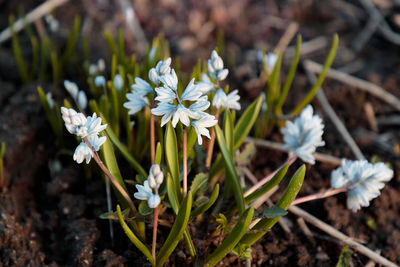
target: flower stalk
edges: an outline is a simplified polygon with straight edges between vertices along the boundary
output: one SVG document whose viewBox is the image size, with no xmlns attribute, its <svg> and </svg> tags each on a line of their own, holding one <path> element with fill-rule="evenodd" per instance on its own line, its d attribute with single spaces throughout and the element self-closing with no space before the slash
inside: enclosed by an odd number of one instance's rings
<svg viewBox="0 0 400 267">
<path fill-rule="evenodd" d="M 244 193 L 244 197 L 246 197 L 261 187 L 273 178 L 276 173 L 285 165 L 288 164 L 289 166 L 293 164 L 297 159 L 296 155 L 295 157 L 294 155 L 293 157 L 291 157 L 283 164 L 273 172 L 265 177 L 256 184 L 249 189 Z"/>
<path fill-rule="evenodd" d="M 86 137 L 84 137 L 83 140 L 86 144 L 92 151 L 93 153 L 93 157 L 96 162 L 101 169 L 106 175 L 114 186 L 127 202 L 133 212 L 137 211 L 132 200 L 124 189 L 118 182 L 116 179 L 107 168 L 101 160 L 98 154 L 93 148 Z"/>
<path fill-rule="evenodd" d="M 185 197 L 187 193 L 187 131 L 186 127 L 183 127 L 183 197 Z"/>
<path fill-rule="evenodd" d="M 150 123 L 150 146 L 151 152 L 150 150 L 151 156 L 151 163 L 154 164 L 155 162 L 155 127 L 154 122 L 155 124 L 154 116 L 155 115 L 151 114 Z"/>
<path fill-rule="evenodd" d="M 296 199 L 290 204 L 292 205 L 296 205 L 314 200 L 326 198 L 340 193 L 345 192 L 348 190 L 348 186 L 343 186 L 345 187 L 337 188 L 331 188 L 324 192 L 313 194 Z"/>
<path fill-rule="evenodd" d="M 212 156 L 215 143 L 216 135 L 215 136 L 215 131 L 214 127 L 212 128 L 211 129 L 211 137 L 207 150 L 207 155 L 205 167 L 210 168 L 211 164 Z M 217 121 L 219 117 L 220 110 L 218 107 L 216 110 L 215 117 Z"/>
</svg>

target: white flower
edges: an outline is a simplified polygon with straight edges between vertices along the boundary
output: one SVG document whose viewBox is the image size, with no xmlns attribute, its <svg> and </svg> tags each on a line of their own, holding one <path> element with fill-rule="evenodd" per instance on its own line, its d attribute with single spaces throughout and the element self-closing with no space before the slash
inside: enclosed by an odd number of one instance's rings
<svg viewBox="0 0 400 267">
<path fill-rule="evenodd" d="M 46 23 L 50 26 L 50 30 L 53 32 L 57 32 L 59 28 L 59 21 L 54 18 L 51 14 L 47 14 L 45 17 L 45 19 Z"/>
<path fill-rule="evenodd" d="M 67 130 L 72 134 L 77 134 L 77 132 L 82 132 L 81 128 L 83 128 L 83 131 L 86 131 L 85 125 L 87 121 L 86 117 L 81 113 L 77 113 L 76 111 L 72 109 L 68 109 L 64 107 L 61 107 L 62 119 L 64 120 Z"/>
<path fill-rule="evenodd" d="M 259 61 L 261 61 L 266 66 L 269 71 L 271 71 L 273 70 L 278 59 L 278 55 L 277 55 L 274 53 L 270 52 L 265 55 L 264 54 L 262 51 L 258 51 L 257 57 Z"/>
<path fill-rule="evenodd" d="M 178 104 L 178 105 L 173 116 L 172 122 L 172 126 L 175 128 L 178 121 L 181 121 L 182 124 L 186 126 L 188 126 L 190 125 L 190 121 L 189 116 L 192 114 L 189 109 L 188 109 L 181 104 Z"/>
<path fill-rule="evenodd" d="M 66 80 L 64 82 L 64 86 L 69 93 L 80 108 L 85 109 L 87 106 L 87 98 L 85 93 L 83 92 L 85 91 L 80 91 L 76 83 Z"/>
<path fill-rule="evenodd" d="M 144 96 L 150 93 L 153 93 L 153 89 L 150 84 L 146 81 L 138 77 L 136 77 L 135 80 L 135 84 L 134 84 L 131 86 L 132 90 L 142 96 Z"/>
<path fill-rule="evenodd" d="M 234 90 L 230 93 L 227 96 L 222 88 L 221 88 L 219 89 L 218 89 L 214 97 L 213 101 L 213 105 L 218 108 L 222 107 L 231 109 L 240 110 L 241 107 L 239 102 L 240 98 L 238 94 L 238 90 Z"/>
<path fill-rule="evenodd" d="M 162 102 L 157 104 L 159 105 L 155 108 L 151 109 L 151 113 L 157 116 L 163 116 L 161 122 L 161 127 L 163 127 L 171 118 L 174 114 L 177 108 L 175 105 L 167 103 Z"/>
<path fill-rule="evenodd" d="M 93 156 L 93 154 L 92 150 L 88 147 L 86 143 L 82 142 L 77 146 L 73 156 L 73 160 L 74 160 L 79 164 L 86 160 L 86 164 L 88 164 Z"/>
<path fill-rule="evenodd" d="M 189 83 L 184 91 L 181 96 L 181 100 L 186 101 L 197 101 L 200 97 L 202 94 L 202 92 L 198 90 L 198 88 L 194 83 L 194 79 L 195 81 L 194 77 Z"/>
<path fill-rule="evenodd" d="M 88 102 L 87 97 L 84 91 L 83 92 L 82 90 L 78 92 L 77 99 L 77 103 L 80 108 L 85 109 L 86 109 L 87 105 Z"/>
<path fill-rule="evenodd" d="M 87 117 L 87 121 L 85 125 L 85 126 L 87 129 L 87 135 L 83 136 L 81 136 L 82 138 L 88 136 L 97 135 L 107 127 L 107 124 L 103 125 L 101 125 L 101 118 L 99 117 L 97 117 L 96 113 L 93 113 L 93 115 Z"/>
<path fill-rule="evenodd" d="M 206 94 L 213 90 L 215 85 L 211 81 L 207 74 L 204 74 L 204 72 L 201 76 L 201 81 L 197 83 L 196 82 L 197 88 L 197 90 L 201 92 L 202 94 Z"/>
<path fill-rule="evenodd" d="M 82 163 L 85 159 L 87 165 L 88 164 L 93 156 L 93 153 L 92 148 L 95 151 L 99 151 L 101 146 L 103 145 L 106 140 L 106 136 L 99 137 L 96 135 L 92 135 L 87 138 L 88 141 L 92 149 L 90 149 L 87 144 L 83 141 L 78 145 L 74 153 L 73 158 L 78 164 Z"/>
<path fill-rule="evenodd" d="M 266 65 L 269 70 L 273 70 L 275 66 L 278 59 L 278 56 L 275 54 L 270 52 L 268 53 L 267 54 L 264 59 L 266 61 L 264 61 Z"/>
<path fill-rule="evenodd" d="M 97 64 L 91 64 L 89 67 L 89 75 L 92 76 L 98 73 L 100 73 L 104 71 L 105 69 L 105 63 L 104 59 L 100 58 L 99 60 L 98 58 Z"/>
<path fill-rule="evenodd" d="M 232 90 L 227 96 L 226 100 L 225 107 L 231 109 L 239 110 L 241 109 L 240 102 L 239 104 L 240 97 L 238 94 L 238 90 Z"/>
<path fill-rule="evenodd" d="M 126 96 L 129 101 L 124 103 L 123 106 L 129 110 L 128 114 L 130 115 L 134 115 L 135 114 L 141 110 L 146 106 L 148 106 L 147 98 L 135 92 L 126 94 Z"/>
<path fill-rule="evenodd" d="M 54 106 L 54 101 L 52 95 L 51 91 L 50 93 L 49 91 L 46 95 L 46 99 L 48 104 L 50 108 L 53 108 Z"/>
<path fill-rule="evenodd" d="M 190 118 L 195 119 L 199 119 L 210 104 L 207 99 L 207 95 L 202 97 L 201 91 L 197 90 L 199 88 L 194 83 L 194 79 L 192 79 L 186 87 L 180 98 L 177 94 L 176 90 L 178 81 L 174 70 L 169 74 L 164 75 L 161 80 L 164 83 L 164 87 L 159 87 L 155 88 L 157 95 L 155 98 L 159 102 L 157 107 L 152 109 L 152 114 L 163 117 L 161 121 L 161 127 L 164 126 L 172 117 L 172 124 L 174 128 L 179 121 L 186 126 L 190 126 Z M 188 108 L 183 105 L 184 101 L 196 101 Z M 174 103 L 175 99 L 179 104 L 175 105 Z"/>
<path fill-rule="evenodd" d="M 108 125 L 101 125 L 101 118 L 97 117 L 96 113 L 93 113 L 93 115 L 86 118 L 82 113 L 78 113 L 72 109 L 68 109 L 64 107 L 61 107 L 61 111 L 63 120 L 68 131 L 72 134 L 74 134 L 83 138 L 88 136 L 89 137 L 93 135 L 98 135 L 100 131 L 103 131 Z"/>
<path fill-rule="evenodd" d="M 157 47 L 153 45 L 149 52 L 149 61 L 151 62 L 153 61 L 157 51 Z"/>
<path fill-rule="evenodd" d="M 160 168 L 161 167 L 157 164 L 155 164 L 151 166 L 148 178 L 149 184 L 151 188 L 158 190 L 164 179 L 164 175 Z"/>
<path fill-rule="evenodd" d="M 212 127 L 216 125 L 218 121 L 216 120 L 214 116 L 210 115 L 207 114 L 207 115 L 198 120 L 192 122 L 191 125 L 195 128 L 198 138 L 198 142 L 200 146 L 202 143 L 202 138 L 201 136 L 203 135 L 209 138 L 210 139 L 211 138 L 210 135 L 209 130 L 206 128 Z"/>
<path fill-rule="evenodd" d="M 157 93 L 157 98 L 156 96 L 155 100 L 163 103 L 171 103 L 175 100 L 177 96 L 175 92 L 168 87 L 164 86 L 165 87 L 156 87 L 155 90 Z"/>
<path fill-rule="evenodd" d="M 64 82 L 64 86 L 65 88 L 72 97 L 73 99 L 77 99 L 78 92 L 79 90 L 77 85 L 76 84 L 76 83 L 66 80 Z"/>
<path fill-rule="evenodd" d="M 383 183 L 389 181 L 393 176 L 393 170 L 392 170 L 382 163 L 372 164 L 365 160 L 351 161 L 343 160 L 342 166 L 331 172 L 331 186 L 334 188 L 349 187 L 348 191 L 347 206 L 355 212 L 362 207 L 368 207 L 370 201 L 380 195 L 380 190 L 386 185 Z"/>
<path fill-rule="evenodd" d="M 101 75 L 97 75 L 99 76 L 96 76 L 94 80 L 94 84 L 98 87 L 104 87 L 106 83 L 105 77 Z"/>
<path fill-rule="evenodd" d="M 218 89 L 214 96 L 212 104 L 216 107 L 218 108 L 223 107 L 227 97 L 223 89 L 221 88 L 219 89 Z"/>
<path fill-rule="evenodd" d="M 195 113 L 199 113 L 200 115 L 204 115 L 208 113 L 203 112 L 210 106 L 210 102 L 208 101 L 208 97 L 206 96 L 201 96 L 196 102 L 191 105 L 190 104 L 189 110 Z"/>
<path fill-rule="evenodd" d="M 177 90 L 178 79 L 176 74 L 174 70 L 172 69 L 173 70 L 169 73 L 167 73 L 162 76 L 160 76 L 159 80 L 164 84 L 164 88 L 166 86 L 171 89 L 175 91 Z"/>
<path fill-rule="evenodd" d="M 160 198 L 158 194 L 153 194 L 152 189 L 150 188 L 148 180 L 146 180 L 143 185 L 136 185 L 138 192 L 134 193 L 134 197 L 137 199 L 142 200 L 147 200 L 148 202 L 148 206 L 151 208 L 156 208 L 160 203 Z"/>
<path fill-rule="evenodd" d="M 116 74 L 114 77 L 113 83 L 117 91 L 121 91 L 123 87 L 124 83 L 122 76 L 120 74 Z"/>
<path fill-rule="evenodd" d="M 211 56 L 211 57 L 208 61 L 208 62 L 207 66 L 209 75 L 213 78 L 219 81 L 220 81 L 224 80 L 227 76 L 229 72 L 228 69 L 223 69 L 224 66 L 222 58 L 219 56 L 215 50 L 213 50 Z"/>
<path fill-rule="evenodd" d="M 90 135 L 92 136 L 88 136 L 87 139 L 92 148 L 96 151 L 99 151 L 101 146 L 105 143 L 106 139 L 107 139 L 106 136 L 103 136 L 99 137 L 98 135 Z"/>
<path fill-rule="evenodd" d="M 289 150 L 293 152 L 296 156 L 300 157 L 303 161 L 314 165 L 315 161 L 313 154 L 316 150 L 317 147 L 326 145 L 322 138 L 324 125 L 321 118 L 317 115 L 313 115 L 313 109 L 311 105 L 308 105 L 301 113 L 299 117 L 294 121 L 294 123 L 290 121 L 286 121 L 286 127 L 281 130 L 284 136 L 285 143 L 284 148 Z"/>
<path fill-rule="evenodd" d="M 160 82 L 160 78 L 166 74 L 170 73 L 171 69 L 170 66 L 171 62 L 171 58 L 167 58 L 166 60 L 158 62 L 155 68 L 150 69 L 149 74 L 149 78 L 154 84 L 158 85 Z"/>
</svg>

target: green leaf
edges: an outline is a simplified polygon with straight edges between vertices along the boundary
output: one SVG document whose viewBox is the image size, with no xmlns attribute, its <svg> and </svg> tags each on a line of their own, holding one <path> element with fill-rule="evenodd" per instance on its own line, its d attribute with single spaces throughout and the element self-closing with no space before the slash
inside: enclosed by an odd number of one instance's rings
<svg viewBox="0 0 400 267">
<path fill-rule="evenodd" d="M 115 178 L 125 191 L 128 192 L 119 169 L 118 164 L 116 160 L 113 148 L 111 142 L 107 139 L 103 145 L 101 149 L 104 159 L 105 164 L 110 172 Z M 125 203 L 124 208 L 128 206 L 127 202 L 123 196 L 121 195 L 119 191 L 115 189 L 115 193 L 116 193 L 118 198 L 121 203 Z"/>
<path fill-rule="evenodd" d="M 352 251 L 348 249 L 350 248 L 347 246 L 346 246 L 343 248 L 338 261 L 336 265 L 336 267 L 347 267 L 352 266 L 351 261 Z"/>
<path fill-rule="evenodd" d="M 298 35 L 297 40 L 294 58 L 293 58 L 290 69 L 286 79 L 276 105 L 276 110 L 281 110 L 282 107 L 285 101 L 290 88 L 294 79 L 298 64 L 300 56 L 301 44 L 302 40 L 301 35 Z"/>
<path fill-rule="evenodd" d="M 200 192 L 202 192 L 206 190 L 208 185 L 208 182 L 207 184 L 208 179 L 207 175 L 204 173 L 198 173 L 193 180 L 191 185 L 190 190 L 191 191 L 193 196 L 195 196 Z"/>
<path fill-rule="evenodd" d="M 162 147 L 160 142 L 157 142 L 156 150 L 155 163 L 156 164 L 160 165 L 161 164 L 162 156 Z"/>
<path fill-rule="evenodd" d="M 12 46 L 18 69 L 21 79 L 24 83 L 28 82 L 30 79 L 27 67 L 25 63 L 25 60 L 23 56 L 20 44 L 19 39 L 16 32 L 14 30 L 14 24 L 15 20 L 13 15 L 9 15 L 9 22 L 12 40 Z"/>
<path fill-rule="evenodd" d="M 255 191 L 253 192 L 245 198 L 245 203 L 247 204 L 255 200 L 260 197 L 266 193 L 274 187 L 279 184 L 286 174 L 289 167 L 289 164 L 285 164 L 285 165 L 281 167 L 277 173 L 266 183 L 261 187 Z"/>
<path fill-rule="evenodd" d="M 138 208 L 139 213 L 144 216 L 151 214 L 153 211 L 153 209 L 148 206 L 148 202 L 146 201 L 141 201 Z"/>
<path fill-rule="evenodd" d="M 233 125 L 233 120 L 231 112 L 230 113 L 229 109 L 226 109 L 224 113 L 225 113 L 224 118 L 224 131 L 227 147 L 229 151 L 233 158 L 234 149 L 233 151 L 234 143 L 234 138 L 233 133 L 234 128 Z"/>
<path fill-rule="evenodd" d="M 193 220 L 194 218 L 208 210 L 215 202 L 217 200 L 219 193 L 219 185 L 217 184 L 214 189 L 210 197 L 208 202 L 203 205 L 200 206 L 192 211 L 190 218 L 190 220 Z"/>
<path fill-rule="evenodd" d="M 233 249 L 243 236 L 246 232 L 250 224 L 253 217 L 254 209 L 253 207 L 249 207 L 241 216 L 235 226 L 230 233 L 224 240 L 218 248 L 210 255 L 206 259 L 205 266 L 213 266 L 223 259 L 227 254 L 233 250 Z"/>
<path fill-rule="evenodd" d="M 99 215 L 100 220 L 101 219 L 104 219 L 119 220 L 118 217 L 117 212 L 115 211 L 110 211 Z M 122 216 L 124 219 L 129 216 L 130 210 L 131 209 L 125 209 L 123 210 L 122 211 Z"/>
<path fill-rule="evenodd" d="M 288 186 L 281 199 L 277 202 L 276 206 L 282 209 L 287 210 L 293 201 L 296 197 L 301 188 L 303 181 L 304 181 L 305 171 L 306 170 L 305 165 L 302 165 L 296 172 L 292 177 Z M 259 221 L 252 229 L 255 229 L 245 235 L 240 242 L 240 244 L 244 244 L 251 245 L 255 243 L 259 239 L 269 230 L 273 227 L 280 217 L 276 217 L 274 218 L 264 218 Z"/>
<path fill-rule="evenodd" d="M 175 221 L 167 238 L 159 252 L 156 259 L 156 266 L 163 266 L 163 265 L 167 259 L 171 254 L 178 244 L 184 233 L 189 221 L 190 212 L 192 205 L 192 196 L 190 191 L 184 199 L 181 205 L 178 213 L 176 217 Z"/>
<path fill-rule="evenodd" d="M 174 181 L 175 190 L 177 195 L 180 200 L 181 197 L 181 193 L 180 182 L 179 169 L 178 148 L 176 134 L 171 122 L 169 122 L 165 133 L 165 154 L 168 167 Z"/>
<path fill-rule="evenodd" d="M 324 64 L 323 69 L 318 78 L 316 82 L 312 87 L 301 103 L 300 103 L 295 107 L 291 113 L 295 115 L 297 115 L 302 111 L 305 106 L 311 102 L 320 87 L 324 80 L 329 69 L 332 64 L 336 54 L 338 47 L 339 39 L 337 34 L 334 35 L 334 36 L 332 45 L 326 60 Z"/>
<path fill-rule="evenodd" d="M 281 208 L 274 205 L 275 206 L 269 207 L 265 206 L 263 212 L 263 216 L 265 216 L 267 218 L 272 218 L 279 217 L 283 216 L 287 214 L 287 211 Z"/>
<path fill-rule="evenodd" d="M 244 139 L 249 133 L 257 118 L 262 105 L 262 98 L 261 96 L 255 100 L 246 110 L 242 115 L 239 120 L 234 129 L 234 150 L 238 149 L 242 143 Z"/>
<path fill-rule="evenodd" d="M 81 22 L 79 16 L 76 16 L 75 18 L 73 27 L 71 32 L 68 33 L 66 46 L 64 50 L 64 54 L 62 56 L 62 66 L 66 68 L 67 67 L 72 56 L 75 50 L 79 35 L 80 28 Z"/>
<path fill-rule="evenodd" d="M 134 245 L 147 257 L 152 265 L 155 266 L 155 260 L 152 255 L 150 251 L 135 235 L 130 229 L 128 225 L 125 222 L 123 218 L 121 213 L 121 209 L 119 205 L 117 205 L 117 213 L 119 221 L 125 233 Z"/>
<path fill-rule="evenodd" d="M 280 53 L 276 56 L 278 56 L 277 60 L 275 64 L 272 72 L 268 80 L 268 90 L 266 93 L 268 107 L 272 106 L 274 102 L 280 94 L 280 72 L 282 60 L 282 54 Z"/>
<path fill-rule="evenodd" d="M 239 213 L 240 214 L 244 212 L 244 207 L 245 207 L 242 188 L 241 187 L 239 181 L 238 175 L 237 175 L 235 167 L 233 163 L 231 155 L 228 150 L 224 138 L 223 134 L 219 126 L 217 125 L 216 124 L 215 129 L 216 135 L 221 152 L 224 159 L 227 171 L 227 178 L 231 180 L 230 181 L 236 202 Z"/>
<path fill-rule="evenodd" d="M 176 215 L 178 213 L 179 209 L 179 203 L 177 194 L 175 188 L 174 181 L 170 173 L 168 173 L 167 178 L 167 192 L 169 201 Z"/>
<path fill-rule="evenodd" d="M 187 148 L 188 158 L 194 158 L 194 156 L 197 156 L 194 149 L 193 148 L 197 140 L 197 134 L 194 127 L 190 127 L 190 129 L 188 135 L 187 144 Z"/>
<path fill-rule="evenodd" d="M 207 196 L 200 196 L 194 201 L 193 206 L 198 207 L 204 205 L 204 204 L 208 203 L 209 199 Z"/>
</svg>

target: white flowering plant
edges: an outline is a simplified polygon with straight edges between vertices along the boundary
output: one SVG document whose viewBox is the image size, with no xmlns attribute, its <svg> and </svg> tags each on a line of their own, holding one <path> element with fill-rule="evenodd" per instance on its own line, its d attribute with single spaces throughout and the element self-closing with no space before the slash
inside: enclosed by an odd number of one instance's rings
<svg viewBox="0 0 400 267">
<path fill-rule="evenodd" d="M 179 67 L 170 56 L 166 42 L 160 38 L 155 40 L 141 64 L 132 57 L 126 57 L 116 43 L 106 35 L 113 54 L 109 76 L 102 60 L 88 67 L 88 94 L 91 100 L 78 96 L 81 91 L 74 82 L 65 81 L 65 87 L 70 95 L 62 108 L 39 88 L 39 94 L 50 123 L 59 140 L 66 140 L 62 130 L 63 125 L 79 142 L 71 158 L 79 164 L 95 161 L 115 190 L 118 203 L 115 210 L 111 210 L 100 216 L 106 219 L 117 220 L 130 240 L 146 257 L 152 266 L 163 266 L 183 239 L 191 262 L 196 265 L 214 266 L 231 252 L 243 259 L 251 258 L 251 246 L 269 231 L 290 206 L 348 191 L 348 207 L 354 210 L 369 205 L 369 201 L 378 196 L 384 185 L 393 175 L 393 171 L 381 163 L 373 165 L 365 161 L 358 162 L 344 161 L 342 167 L 332 172 L 332 188 L 320 194 L 296 199 L 304 180 L 306 169 L 305 163 L 292 175 L 284 193 L 272 207 L 264 207 L 263 212 L 255 212 L 264 196 L 284 179 L 290 167 L 298 158 L 309 164 L 315 164 L 315 151 L 326 143 L 323 141 L 324 125 L 321 117 L 315 113 L 309 98 L 300 104 L 299 116 L 292 121 L 288 120 L 281 129 L 286 150 L 290 151 L 288 160 L 279 168 L 250 188 L 242 184 L 240 169 L 248 163 L 254 152 L 249 144 L 243 147 L 243 142 L 257 122 L 265 99 L 261 96 L 242 110 L 243 105 L 240 101 L 240 90 L 231 90 L 226 80 L 230 70 L 224 66 L 224 60 L 217 50 L 213 50 L 208 60 L 198 64 L 190 76 L 179 71 Z M 191 227 L 203 223 L 207 224 L 212 236 L 221 236 L 217 244 L 204 247 Z M 265 61 L 275 65 L 271 73 L 270 84 L 276 84 L 281 55 L 276 58 L 270 58 Z M 123 177 L 120 167 L 133 169 L 135 177 Z M 277 94 L 269 104 L 281 101 L 283 94 Z M 336 49 L 334 44 L 326 64 L 329 68 L 332 55 Z M 160 233 L 164 236 L 162 244 L 157 242 L 157 237 Z M 296 61 L 290 71 L 292 77 L 297 65 Z M 269 111 L 281 110 L 283 105 L 279 105 Z M 285 99 L 290 83 L 283 93 Z M 85 114 L 91 108 L 91 117 Z M 69 101 L 72 97 L 75 108 Z M 296 57 L 300 46 L 298 42 Z"/>
</svg>

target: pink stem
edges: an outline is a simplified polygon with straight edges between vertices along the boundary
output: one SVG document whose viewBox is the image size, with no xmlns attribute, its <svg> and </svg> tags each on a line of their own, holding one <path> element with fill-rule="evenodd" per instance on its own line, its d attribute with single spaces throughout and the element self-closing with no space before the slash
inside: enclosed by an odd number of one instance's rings
<svg viewBox="0 0 400 267">
<path fill-rule="evenodd" d="M 183 197 L 185 197 L 187 193 L 187 131 L 186 127 L 184 127 L 183 132 Z"/>
<path fill-rule="evenodd" d="M 348 187 L 346 186 L 339 188 L 331 188 L 324 192 L 314 194 L 302 197 L 294 200 L 291 204 L 291 205 L 295 205 L 306 202 L 319 199 L 326 198 L 340 193 L 345 192 L 348 190 Z"/>
<path fill-rule="evenodd" d="M 246 191 L 244 195 L 245 197 L 249 195 L 258 189 L 273 178 L 276 173 L 286 164 L 291 165 L 296 161 L 297 157 L 296 156 L 289 158 L 287 161 L 273 172 L 265 177 L 256 184 Z"/>
</svg>

